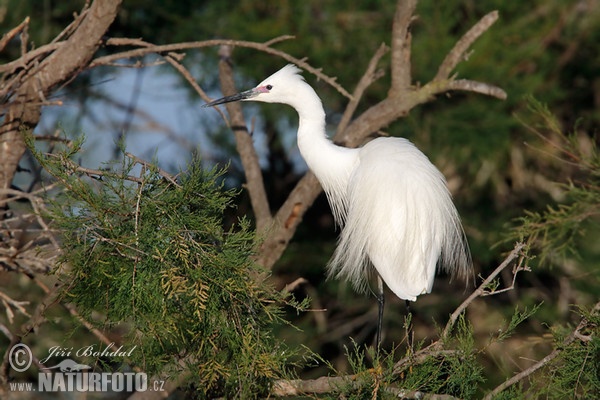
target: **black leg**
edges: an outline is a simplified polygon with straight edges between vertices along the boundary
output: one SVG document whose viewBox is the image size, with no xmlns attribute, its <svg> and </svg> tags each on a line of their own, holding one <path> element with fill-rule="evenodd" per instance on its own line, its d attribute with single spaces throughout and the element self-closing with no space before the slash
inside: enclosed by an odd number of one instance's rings
<svg viewBox="0 0 600 400">
<path fill-rule="evenodd" d="M 410 301 L 409 300 L 405 300 L 406 309 L 407 313 L 406 318 L 405 320 L 407 325 L 406 328 L 407 338 L 407 342 L 409 349 L 412 349 L 412 337 L 413 333 L 412 328 L 412 316 L 411 312 Z"/>
<path fill-rule="evenodd" d="M 377 298 L 379 307 L 378 310 L 378 317 L 377 334 L 376 339 L 377 351 L 379 351 L 381 343 L 382 332 L 383 318 L 383 314 L 385 302 L 383 282 L 379 274 L 377 278 L 378 284 L 378 291 Z"/>
</svg>

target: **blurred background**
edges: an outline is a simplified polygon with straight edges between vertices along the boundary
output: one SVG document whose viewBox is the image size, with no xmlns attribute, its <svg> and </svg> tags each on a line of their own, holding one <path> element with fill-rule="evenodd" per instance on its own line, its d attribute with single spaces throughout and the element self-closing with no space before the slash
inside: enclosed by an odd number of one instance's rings
<svg viewBox="0 0 600 400">
<path fill-rule="evenodd" d="M 509 95 L 505 101 L 470 93 L 451 93 L 413 110 L 407 117 L 388 127 L 386 133 L 411 139 L 446 176 L 464 224 L 478 276 L 486 277 L 513 247 L 515 218 L 570 201 L 562 185 L 582 178 L 580 167 L 558 160 L 556 148 L 533 131 L 545 132 L 540 114 L 531 107 L 530 96 L 543 103 L 556 116 L 560 129 L 578 138 L 578 145 L 592 149 L 597 143 L 600 112 L 600 2 L 596 0 L 539 0 L 524 2 L 453 0 L 444 1 L 420 0 L 412 27 L 412 66 L 414 86 L 428 82 L 457 40 L 485 14 L 497 9 L 501 18 L 475 43 L 468 59 L 457 66 L 457 77 L 486 82 L 503 88 Z M 129 151 L 148 160 L 155 158 L 167 171 L 176 172 L 197 153 L 207 166 L 229 165 L 224 184 L 240 188 L 244 180 L 232 133 L 214 110 L 198 108 L 203 102 L 174 69 L 166 65 L 153 65 L 159 57 L 147 56 L 144 68 L 100 67 L 87 72 L 54 95 L 64 106 L 45 108 L 35 134 L 49 135 L 61 130 L 68 137 L 86 136 L 82 165 L 96 169 L 117 155 L 117 142 L 124 139 Z M 351 93 L 380 43 L 389 43 L 395 0 L 317 1 L 222 0 L 206 1 L 131 0 L 124 2 L 118 19 L 108 32 L 111 37 L 141 38 L 156 45 L 219 38 L 264 42 L 284 34 L 296 37 L 276 47 L 321 68 Z M 519 274 L 514 291 L 476 301 L 467 311 L 477 336 L 484 344 L 491 332 L 504 326 L 516 308 L 542 306 L 501 348 L 490 347 L 483 356 L 490 369 L 499 371 L 490 387 L 551 348 L 551 339 L 540 336 L 551 325 L 577 322 L 576 307 L 594 305 L 600 291 L 600 231 L 596 214 L 581 223 L 586 233 L 577 237 L 572 251 L 532 261 L 532 272 Z M 337 233 L 327 202 L 322 194 L 306 215 L 288 249 L 272 271 L 275 284 L 280 288 L 302 276 L 308 281 L 293 292 L 297 298 L 310 297 L 312 311 L 300 314 L 291 309 L 288 317 L 298 329 L 282 326 L 279 335 L 293 348 L 303 343 L 342 370 L 347 369 L 344 345 L 373 343 L 377 304 L 374 298 L 355 294 L 351 288 L 325 279 L 324 268 L 335 247 Z M 254 141 L 260 157 L 272 211 L 276 210 L 306 170 L 295 143 L 297 117 L 291 109 L 278 105 L 243 104 L 245 115 L 254 125 Z M 0 0 L 0 25 L 3 33 L 30 15 L 30 40 L 39 45 L 48 43 L 71 22 L 73 13 L 80 10 L 85 1 Z M 421 297 L 412 307 L 416 339 L 432 341 L 448 316 L 473 288 L 439 277 L 433 294 Z M 253 87 L 287 62 L 251 49 L 236 48 L 232 55 L 239 90 Z M 188 52 L 183 62 L 202 88 L 214 97 L 219 97 L 217 48 Z M 384 327 L 384 347 L 403 346 L 405 302 L 388 295 Z M 304 73 L 323 101 L 332 133 L 348 101 L 329 86 Z M 358 110 L 357 115 L 385 97 L 389 82 L 389 73 L 369 89 Z M 252 213 L 246 194 L 241 190 L 235 209 L 229 211 L 231 221 Z M 18 57 L 17 46 L 0 54 L 0 64 Z M 15 183 L 27 185 L 28 172 L 21 172 Z M 510 286 L 513 275 L 506 271 L 500 284 Z M 304 371 L 306 377 L 323 373 L 317 368 Z M 391 58 L 386 56 L 379 66 L 387 70 Z"/>
</svg>

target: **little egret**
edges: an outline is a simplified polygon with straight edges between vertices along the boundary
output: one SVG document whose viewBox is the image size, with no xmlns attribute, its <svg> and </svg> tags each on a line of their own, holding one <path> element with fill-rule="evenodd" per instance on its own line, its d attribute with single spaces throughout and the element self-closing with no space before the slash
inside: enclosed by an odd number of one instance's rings
<svg viewBox="0 0 600 400">
<path fill-rule="evenodd" d="M 431 292 L 437 267 L 455 276 L 467 278 L 472 268 L 468 248 L 458 213 L 453 203 L 443 175 L 420 150 L 405 138 L 383 137 L 372 140 L 360 148 L 347 148 L 336 145 L 326 136 L 324 111 L 321 100 L 311 86 L 305 82 L 298 67 L 290 63 L 252 89 L 207 103 L 203 108 L 234 101 L 252 101 L 287 104 L 294 108 L 299 116 L 297 140 L 300 153 L 321 184 L 326 194 L 336 222 L 342 229 L 336 250 L 327 267 L 329 277 L 341 278 L 351 282 L 357 291 L 365 292 L 368 287 L 368 275 L 372 264 L 378 273 L 379 316 L 376 345 L 380 346 L 383 308 L 383 281 L 402 300 L 415 301 L 417 296 Z"/>
</svg>

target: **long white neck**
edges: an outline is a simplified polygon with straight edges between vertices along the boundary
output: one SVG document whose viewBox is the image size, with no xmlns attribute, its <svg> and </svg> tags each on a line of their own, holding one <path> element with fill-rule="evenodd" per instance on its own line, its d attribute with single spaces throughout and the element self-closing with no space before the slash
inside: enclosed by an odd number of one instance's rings
<svg viewBox="0 0 600 400">
<path fill-rule="evenodd" d="M 342 225 L 345 217 L 347 202 L 347 186 L 350 175 L 358 159 L 358 150 L 346 148 L 335 145 L 327 138 L 325 126 L 325 113 L 320 99 L 309 85 L 305 85 L 298 104 L 292 104 L 299 114 L 299 125 L 297 137 L 298 145 L 301 154 L 310 169 L 318 179 L 326 193 L 337 223 Z"/>
</svg>

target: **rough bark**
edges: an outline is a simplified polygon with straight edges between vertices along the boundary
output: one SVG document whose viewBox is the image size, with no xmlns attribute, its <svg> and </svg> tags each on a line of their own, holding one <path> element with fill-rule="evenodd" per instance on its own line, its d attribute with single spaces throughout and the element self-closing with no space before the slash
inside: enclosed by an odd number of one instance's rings
<svg viewBox="0 0 600 400">
<path fill-rule="evenodd" d="M 5 113 L 4 121 L 0 127 L 0 189 L 10 188 L 20 160 L 25 151 L 25 146 L 21 131 L 34 129 L 40 118 L 42 106 L 47 104 L 46 97 L 57 87 L 73 79 L 86 68 L 102 42 L 102 37 L 116 17 L 122 0 L 96 0 L 82 12 L 69 27 L 58 36 L 54 43 L 48 46 L 47 52 L 37 51 L 33 57 L 29 54 L 35 51 L 25 52 L 18 61 L 10 63 L 12 68 L 3 70 L 0 89 L 10 88 L 8 100 L 3 106 Z M 27 49 L 27 43 L 23 43 L 22 48 Z M 22 35 L 21 39 L 26 41 L 26 35 Z"/>
</svg>

